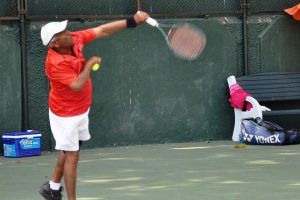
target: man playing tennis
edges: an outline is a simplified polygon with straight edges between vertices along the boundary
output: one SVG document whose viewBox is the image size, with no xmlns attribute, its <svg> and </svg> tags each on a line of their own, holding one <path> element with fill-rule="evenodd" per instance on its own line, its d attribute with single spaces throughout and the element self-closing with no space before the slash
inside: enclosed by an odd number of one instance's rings
<svg viewBox="0 0 300 200">
<path fill-rule="evenodd" d="M 67 29 L 67 21 L 49 23 L 42 27 L 41 32 L 41 38 L 44 45 L 48 47 L 48 51 L 45 63 L 45 72 L 50 82 L 49 103 L 49 117 L 51 129 L 53 135 L 56 143 L 55 149 L 60 150 L 57 162 L 51 180 L 46 182 L 40 187 L 39 192 L 46 200 L 61 200 L 63 187 L 61 185 L 61 181 L 63 176 L 66 189 L 68 200 L 76 200 L 76 190 L 77 168 L 79 157 L 79 148 L 81 141 L 85 141 L 90 139 L 90 135 L 88 125 L 89 121 L 88 116 L 92 98 L 92 85 L 90 75 L 91 67 L 95 64 L 101 62 L 101 58 L 96 56 L 91 57 L 86 61 L 82 52 L 85 45 L 95 39 L 106 37 L 116 32 L 143 24 L 149 16 L 146 12 L 138 12 L 133 17 L 104 24 L 97 27 L 70 33 Z"/>
</svg>

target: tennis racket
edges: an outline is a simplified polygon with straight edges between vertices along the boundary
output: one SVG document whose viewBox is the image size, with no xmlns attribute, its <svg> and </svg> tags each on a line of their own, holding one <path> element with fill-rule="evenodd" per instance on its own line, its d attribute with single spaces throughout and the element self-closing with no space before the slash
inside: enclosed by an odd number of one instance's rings
<svg viewBox="0 0 300 200">
<path fill-rule="evenodd" d="M 203 51 L 205 47 L 206 43 L 206 36 L 204 32 L 200 29 L 192 25 L 187 23 L 179 24 L 174 24 L 172 25 L 159 23 L 154 19 L 150 17 L 145 21 L 151 26 L 155 27 L 161 32 L 165 39 L 169 47 L 175 55 L 183 59 L 188 60 L 195 60 Z"/>
</svg>

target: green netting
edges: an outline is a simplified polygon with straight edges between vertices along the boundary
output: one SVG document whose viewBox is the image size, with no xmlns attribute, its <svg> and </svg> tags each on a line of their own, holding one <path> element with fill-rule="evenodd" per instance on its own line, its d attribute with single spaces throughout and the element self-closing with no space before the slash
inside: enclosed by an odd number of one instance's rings
<svg viewBox="0 0 300 200">
<path fill-rule="evenodd" d="M 135 13 L 137 9 L 136 5 L 136 1 L 132 0 L 100 0 L 102 1 L 96 0 L 66 0 L 60 1 L 62 0 L 51 0 L 53 1 L 45 0 L 27 0 L 27 7 L 28 10 L 27 15 L 30 16 L 42 16 L 46 15 L 55 16 L 76 16 L 85 15 L 90 16 L 94 15 L 96 16 L 101 15 L 99 16 L 108 15 L 125 15 Z"/>
<path fill-rule="evenodd" d="M 146 11 L 153 15 L 165 15 L 172 16 L 189 15 L 193 16 L 202 15 L 212 15 L 220 13 L 226 13 L 231 14 L 240 13 L 241 9 L 240 3 L 244 3 L 244 0 L 213 0 L 215 1 L 207 0 L 62 0 L 1 0 L 0 3 L 0 18 L 11 17 L 18 17 L 18 3 L 23 1 L 26 5 L 26 18 L 50 18 L 65 17 L 70 18 L 83 17 L 81 16 L 100 18 L 106 16 L 115 16 L 130 15 L 134 13 L 138 10 L 138 6 L 139 4 L 141 9 Z M 286 8 L 296 5 L 300 1 L 294 0 L 248 0 L 249 8 L 249 13 L 264 12 L 281 12 Z"/>
<path fill-rule="evenodd" d="M 287 8 L 291 7 L 299 3 L 299 0 L 248 0 L 250 5 L 250 11 L 253 12 L 280 12 Z"/>
<path fill-rule="evenodd" d="M 57 0 L 50 1 L 46 0 L 27 0 L 27 6 L 28 10 L 27 15 L 30 17 L 47 15 L 64 16 L 88 15 L 89 16 L 93 15 L 97 16 L 110 15 L 123 15 L 132 14 L 137 11 L 138 4 L 138 0 L 91 0 L 87 1 L 81 0 L 76 1 L 72 0 L 57 1 Z M 218 0 L 213 3 L 209 0 L 161 0 L 159 1 L 155 0 L 139 0 L 141 9 L 153 14 L 171 14 L 175 15 L 182 14 L 201 14 L 225 12 L 236 12 L 240 11 L 240 1 L 236 0 Z"/>
<path fill-rule="evenodd" d="M 18 5 L 17 0 L 0 0 L 0 17 L 17 17 L 18 15 Z"/>
<path fill-rule="evenodd" d="M 200 14 L 205 13 L 216 13 L 223 12 L 221 13 L 230 12 L 236 12 L 240 10 L 240 2 L 237 0 L 216 0 L 213 2 L 210 0 L 200 0 L 202 1 L 196 0 L 159 0 L 161 1 L 153 0 L 141 0 L 141 4 L 143 9 L 150 12 L 150 13 L 157 14 L 163 14 L 167 13 L 169 14 L 192 13 Z"/>
</svg>

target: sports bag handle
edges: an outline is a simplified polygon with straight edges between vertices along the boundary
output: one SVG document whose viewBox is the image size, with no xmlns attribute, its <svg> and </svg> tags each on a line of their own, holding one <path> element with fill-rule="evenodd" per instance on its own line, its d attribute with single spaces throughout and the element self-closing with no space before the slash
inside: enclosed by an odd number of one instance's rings
<svg viewBox="0 0 300 200">
<path fill-rule="evenodd" d="M 259 117 L 257 117 L 256 119 L 255 117 L 255 122 L 259 125 L 264 127 L 270 131 L 272 132 L 275 131 L 284 131 L 284 129 L 282 127 L 275 123 L 267 121 L 265 121 Z"/>
</svg>

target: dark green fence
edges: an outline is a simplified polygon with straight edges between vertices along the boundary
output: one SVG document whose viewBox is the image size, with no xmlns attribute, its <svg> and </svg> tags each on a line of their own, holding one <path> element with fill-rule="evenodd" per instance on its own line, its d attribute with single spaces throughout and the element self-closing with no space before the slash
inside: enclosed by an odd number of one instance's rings
<svg viewBox="0 0 300 200">
<path fill-rule="evenodd" d="M 61 1 L 55 0 L 51 1 L 47 0 L 1 0 L 0 5 L 0 19 L 7 19 L 18 18 L 22 14 L 26 15 L 26 19 L 50 18 L 54 19 L 61 18 L 76 18 L 80 17 L 101 18 L 109 16 L 113 18 L 116 16 L 129 15 L 135 13 L 138 8 L 142 9 L 154 15 L 168 15 L 179 16 L 184 15 L 197 16 L 206 15 L 229 14 L 242 14 L 241 7 L 245 6 L 249 9 L 249 13 L 283 12 L 281 11 L 284 9 L 292 6 L 300 2 L 293 0 L 288 0 L 284 1 L 280 0 L 212 0 L 162 0 L 158 1 L 154 0 L 78 0 L 67 0 Z"/>
</svg>

